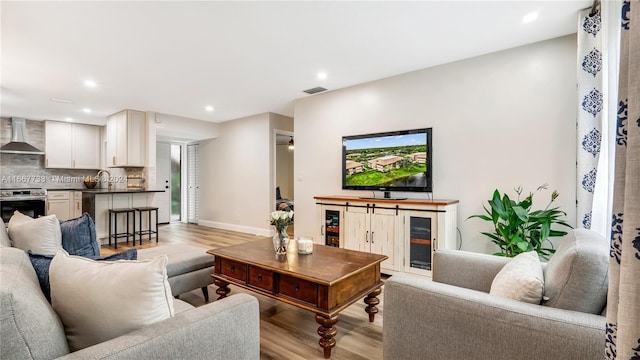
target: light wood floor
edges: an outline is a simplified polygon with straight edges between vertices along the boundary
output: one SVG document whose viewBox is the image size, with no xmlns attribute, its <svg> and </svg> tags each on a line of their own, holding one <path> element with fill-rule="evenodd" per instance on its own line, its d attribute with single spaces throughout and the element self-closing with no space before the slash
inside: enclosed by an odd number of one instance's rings
<svg viewBox="0 0 640 360">
<path fill-rule="evenodd" d="M 259 299 L 261 327 L 261 359 L 323 359 L 322 351 L 318 343 L 319 337 L 316 332 L 318 325 L 314 319 L 314 314 L 260 295 L 255 294 L 231 285 L 231 294 L 238 292 L 247 292 Z M 337 324 L 336 346 L 332 351 L 332 360 L 366 360 L 382 359 L 382 324 L 384 311 L 383 304 L 383 293 L 380 298 L 379 312 L 373 323 L 369 323 L 364 302 L 359 301 L 340 313 L 340 320 Z M 173 223 L 160 226 L 159 244 L 145 239 L 142 246 L 136 245 L 138 249 L 167 244 L 185 243 L 209 249 L 257 240 L 263 237 L 223 230 L 209 228 L 191 224 Z M 181 299 L 195 306 L 201 306 L 206 304 L 199 289 L 179 296 Z M 102 255 L 107 255 L 133 247 L 120 240 L 117 250 L 112 247 L 103 246 L 101 250 Z M 215 299 L 215 286 L 211 285 L 209 291 L 211 298 Z"/>
</svg>

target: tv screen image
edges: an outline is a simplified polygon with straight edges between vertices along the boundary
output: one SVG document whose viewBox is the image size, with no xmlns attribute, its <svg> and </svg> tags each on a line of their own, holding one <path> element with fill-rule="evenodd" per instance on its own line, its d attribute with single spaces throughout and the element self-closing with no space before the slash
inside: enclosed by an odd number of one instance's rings
<svg viewBox="0 0 640 360">
<path fill-rule="evenodd" d="M 415 191 L 428 192 L 432 191 L 432 179 L 431 175 L 432 163 L 431 128 L 419 129 L 343 137 L 343 189 L 365 190 L 400 191 Z"/>
</svg>

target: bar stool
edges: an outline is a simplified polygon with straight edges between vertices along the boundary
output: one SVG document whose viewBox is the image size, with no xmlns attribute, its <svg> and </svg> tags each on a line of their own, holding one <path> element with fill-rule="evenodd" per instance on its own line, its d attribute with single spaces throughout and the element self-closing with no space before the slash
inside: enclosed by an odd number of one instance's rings
<svg viewBox="0 0 640 360">
<path fill-rule="evenodd" d="M 158 241 L 158 207 L 136 207 L 133 209 L 137 212 L 140 226 L 140 231 L 135 231 L 135 234 L 139 235 L 139 242 L 142 246 L 142 235 L 148 235 L 150 241 L 153 233 L 155 234 L 156 244 Z M 143 230 L 142 216 L 144 212 L 148 213 L 148 229 Z M 152 214 L 155 210 L 155 230 L 152 229 Z M 134 244 L 135 242 L 135 235 L 134 236 Z"/>
<path fill-rule="evenodd" d="M 135 247 L 135 210 L 131 208 L 117 208 L 115 209 L 109 209 L 109 247 L 111 244 L 111 239 L 114 238 L 114 246 L 117 250 L 117 241 L 119 237 L 126 237 L 128 245 L 130 235 L 133 239 L 133 244 Z M 126 232 L 118 232 L 118 215 L 125 214 L 126 218 Z M 129 221 L 130 215 L 133 215 L 133 233 L 130 229 L 130 223 Z"/>
</svg>

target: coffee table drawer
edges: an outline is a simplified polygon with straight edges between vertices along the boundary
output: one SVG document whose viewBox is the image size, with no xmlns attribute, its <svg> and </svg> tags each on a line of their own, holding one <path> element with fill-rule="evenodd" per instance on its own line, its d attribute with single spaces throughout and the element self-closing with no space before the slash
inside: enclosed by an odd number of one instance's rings
<svg viewBox="0 0 640 360">
<path fill-rule="evenodd" d="M 229 277 L 237 279 L 243 282 L 247 282 L 247 268 L 246 270 L 247 265 L 242 263 L 222 258 L 221 261 L 221 274 Z"/>
<path fill-rule="evenodd" d="M 249 266 L 249 272 L 248 281 L 249 285 L 256 287 L 260 289 L 265 290 L 272 293 L 274 288 L 274 279 L 273 272 L 257 267 Z"/>
<path fill-rule="evenodd" d="M 280 275 L 279 288 L 281 294 L 296 299 L 315 305 L 317 301 L 317 293 L 318 295 L 317 285 L 311 282 L 285 275 Z"/>
</svg>

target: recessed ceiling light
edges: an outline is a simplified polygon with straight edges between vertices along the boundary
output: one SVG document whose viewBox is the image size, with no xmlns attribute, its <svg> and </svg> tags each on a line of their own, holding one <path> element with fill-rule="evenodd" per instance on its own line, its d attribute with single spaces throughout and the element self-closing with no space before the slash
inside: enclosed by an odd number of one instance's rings
<svg viewBox="0 0 640 360">
<path fill-rule="evenodd" d="M 209 112 L 213 112 L 214 111 L 214 107 L 212 106 L 207 106 L 206 105 L 205 110 Z"/>
<path fill-rule="evenodd" d="M 71 122 L 74 120 L 72 118 L 68 117 L 64 119 L 66 120 L 64 121 Z"/>
<path fill-rule="evenodd" d="M 97 85 L 95 81 L 91 80 L 85 80 L 84 82 L 85 86 L 90 87 L 96 87 Z"/>
<path fill-rule="evenodd" d="M 87 113 L 87 114 L 92 112 L 92 110 L 88 108 L 84 108 L 81 110 L 85 113 Z"/>
<path fill-rule="evenodd" d="M 528 14 L 527 14 L 523 17 L 522 22 L 525 23 L 529 23 L 535 21 L 538 17 L 538 12 L 533 12 Z"/>
<path fill-rule="evenodd" d="M 327 78 L 327 73 L 323 72 L 319 72 L 317 75 L 317 77 L 318 79 L 323 80 Z"/>
<path fill-rule="evenodd" d="M 56 98 L 50 98 L 51 101 L 62 103 L 73 103 L 71 102 L 73 101 L 64 99 Z"/>
</svg>

